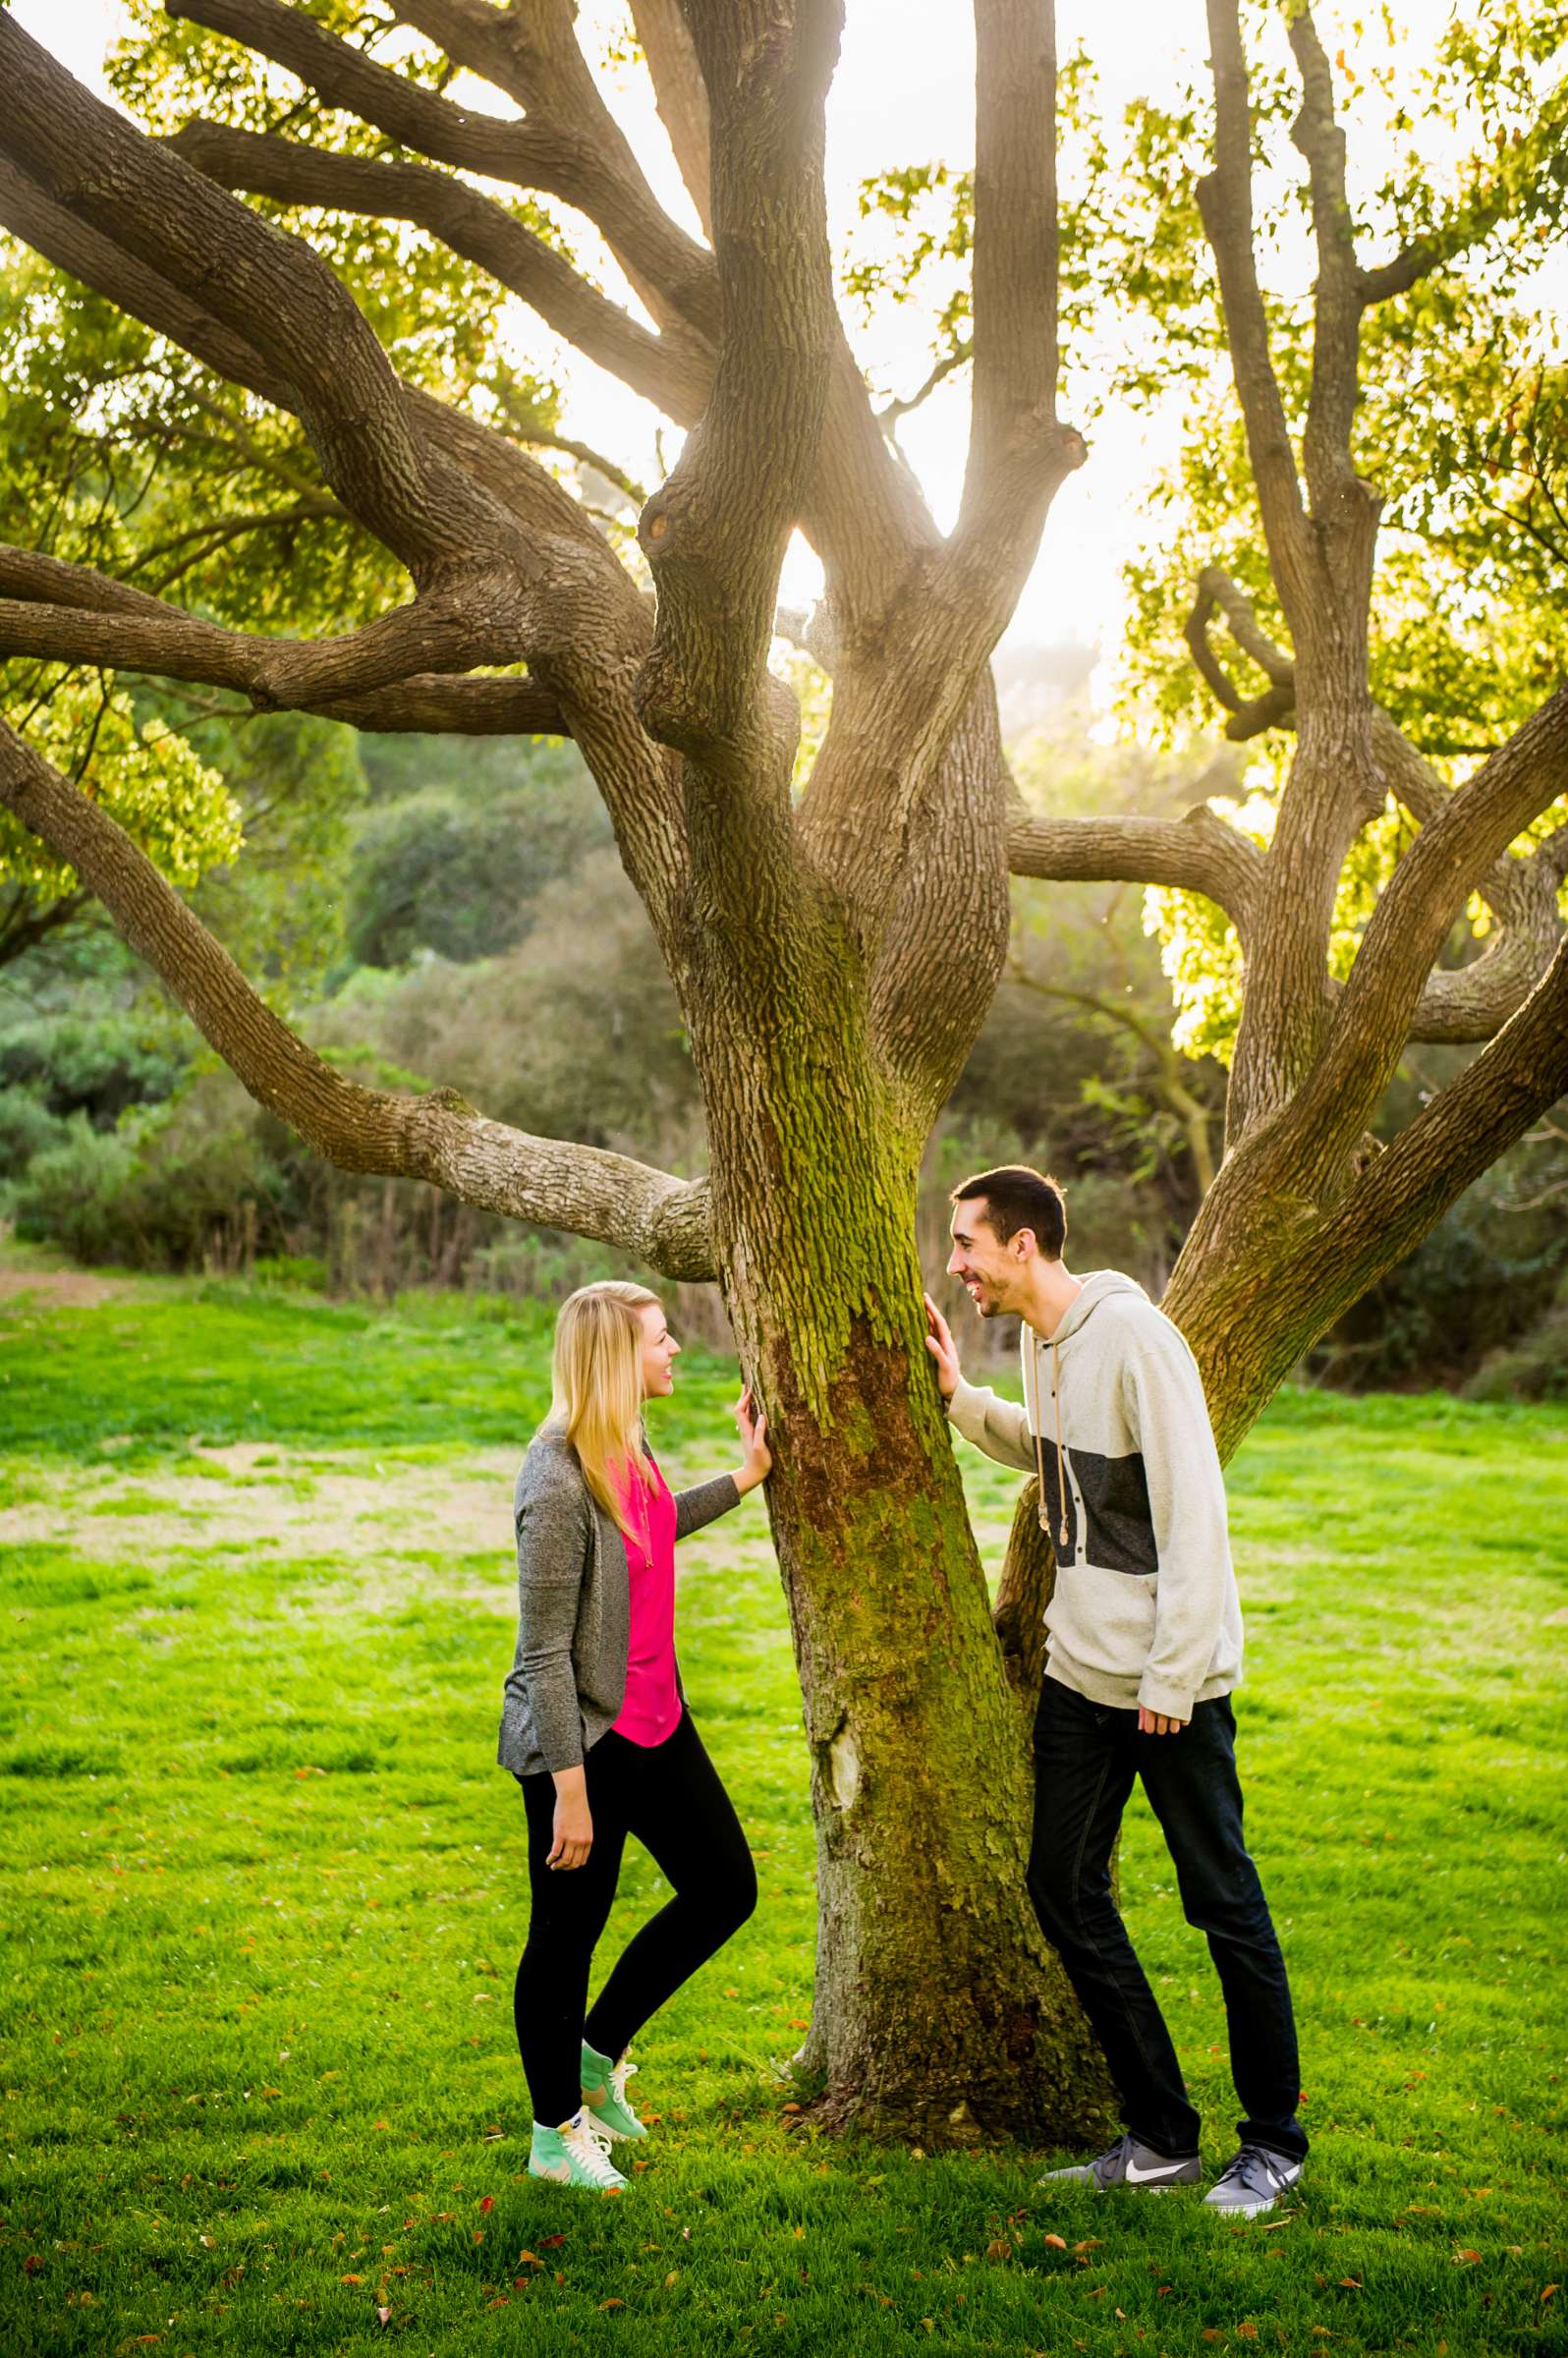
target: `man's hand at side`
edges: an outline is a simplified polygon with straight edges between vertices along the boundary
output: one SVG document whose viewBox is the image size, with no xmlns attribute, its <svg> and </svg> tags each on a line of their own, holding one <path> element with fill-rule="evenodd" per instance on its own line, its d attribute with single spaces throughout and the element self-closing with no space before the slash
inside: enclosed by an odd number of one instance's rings
<svg viewBox="0 0 1568 2358">
<path fill-rule="evenodd" d="M 1139 1708 L 1139 1733 L 1160 1735 L 1180 1733 L 1187 1723 L 1183 1720 L 1155 1712 L 1142 1704 Z"/>
<path fill-rule="evenodd" d="M 924 1304 L 929 1329 L 925 1338 L 926 1346 L 935 1361 L 938 1386 L 943 1399 L 951 1399 L 961 1380 L 961 1372 L 956 1347 L 947 1322 L 930 1297 L 925 1295 Z"/>
</svg>

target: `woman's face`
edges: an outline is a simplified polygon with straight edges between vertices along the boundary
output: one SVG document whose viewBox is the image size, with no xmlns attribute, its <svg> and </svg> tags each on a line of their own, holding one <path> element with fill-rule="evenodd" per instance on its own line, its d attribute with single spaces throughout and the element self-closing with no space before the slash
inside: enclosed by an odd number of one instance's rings
<svg viewBox="0 0 1568 2358">
<path fill-rule="evenodd" d="M 643 1332 L 642 1367 L 644 1397 L 667 1396 L 673 1389 L 673 1361 L 682 1348 L 669 1329 L 662 1307 L 654 1302 L 640 1306 L 639 1318 Z"/>
</svg>

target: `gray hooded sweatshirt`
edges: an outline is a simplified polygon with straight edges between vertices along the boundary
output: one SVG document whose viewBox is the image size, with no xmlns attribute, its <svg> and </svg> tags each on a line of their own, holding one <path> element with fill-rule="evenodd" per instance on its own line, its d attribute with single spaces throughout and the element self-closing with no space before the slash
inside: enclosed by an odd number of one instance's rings
<svg viewBox="0 0 1568 2358">
<path fill-rule="evenodd" d="M 947 1409 L 954 1428 L 1000 1464 L 1038 1473 L 1058 1565 L 1046 1617 L 1047 1674 L 1096 1702 L 1190 1720 L 1194 1704 L 1229 1692 L 1242 1677 L 1243 1630 L 1229 1547 L 1224 1485 L 1199 1371 L 1186 1340 L 1131 1277 L 1108 1269 L 1087 1277 L 1048 1344 L 1024 1325 L 1021 1340 L 1026 1407 L 1020 1409 L 988 1389 L 960 1381 Z"/>
</svg>

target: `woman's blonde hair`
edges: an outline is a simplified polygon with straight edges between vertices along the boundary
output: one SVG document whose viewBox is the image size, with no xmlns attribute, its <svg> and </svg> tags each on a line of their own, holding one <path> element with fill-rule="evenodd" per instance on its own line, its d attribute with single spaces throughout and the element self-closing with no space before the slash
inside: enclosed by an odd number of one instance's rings
<svg viewBox="0 0 1568 2358">
<path fill-rule="evenodd" d="M 629 1528 L 620 1493 L 630 1473 L 647 1481 L 642 1441 L 644 1330 L 639 1314 L 645 1306 L 658 1304 L 658 1295 L 633 1281 L 605 1280 L 578 1289 L 562 1305 L 556 1325 L 553 1356 L 553 1400 L 547 1426 L 573 1445 L 591 1494 L 625 1533 Z"/>
</svg>

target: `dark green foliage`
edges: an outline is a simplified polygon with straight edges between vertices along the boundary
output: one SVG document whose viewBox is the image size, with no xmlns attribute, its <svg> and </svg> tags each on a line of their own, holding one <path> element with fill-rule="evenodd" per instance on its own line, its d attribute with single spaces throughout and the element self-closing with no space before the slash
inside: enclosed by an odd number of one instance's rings
<svg viewBox="0 0 1568 2358">
<path fill-rule="evenodd" d="M 81 1111 L 98 1127 L 109 1125 L 130 1106 L 166 1099 L 181 1079 L 189 1061 L 166 1029 L 119 1012 L 97 1013 L 82 1006 L 17 1022 L 0 1032 L 0 1091 L 18 1088 L 29 1092 L 54 1115 Z"/>
<path fill-rule="evenodd" d="M 384 796 L 388 776 L 423 774 L 429 782 L 376 803 L 359 829 L 349 889 L 346 937 L 355 959 L 374 967 L 399 967 L 423 950 L 460 963 L 492 956 L 519 941 L 537 918 L 551 888 L 589 852 L 608 844 L 611 835 L 602 805 L 575 747 L 461 746 L 449 740 L 416 739 L 397 768 L 382 762 L 371 771 Z"/>
</svg>

